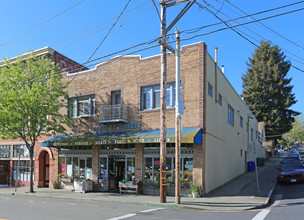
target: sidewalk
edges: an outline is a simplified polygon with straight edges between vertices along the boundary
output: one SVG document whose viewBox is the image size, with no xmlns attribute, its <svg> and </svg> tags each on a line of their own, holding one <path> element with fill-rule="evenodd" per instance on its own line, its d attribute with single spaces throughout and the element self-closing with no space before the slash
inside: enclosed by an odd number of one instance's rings
<svg viewBox="0 0 304 220">
<path fill-rule="evenodd" d="M 181 197 L 181 204 L 177 205 L 175 203 L 175 198 L 171 196 L 167 196 L 167 203 L 159 203 L 159 196 L 111 193 L 105 192 L 76 193 L 69 190 L 44 188 L 35 188 L 35 193 L 28 193 L 30 187 L 19 187 L 15 194 L 15 188 L 3 186 L 0 186 L 0 194 L 30 196 L 34 196 L 54 198 L 86 200 L 109 202 L 126 203 L 155 206 L 172 207 L 198 209 L 214 211 L 236 211 L 252 209 L 266 206 L 268 203 L 273 191 L 279 171 L 277 170 L 280 166 L 280 159 L 276 157 L 271 157 L 262 167 L 258 167 L 259 181 L 259 192 L 257 189 L 256 172 L 247 172 L 227 183 L 223 186 L 213 191 L 206 196 L 201 198 Z"/>
</svg>

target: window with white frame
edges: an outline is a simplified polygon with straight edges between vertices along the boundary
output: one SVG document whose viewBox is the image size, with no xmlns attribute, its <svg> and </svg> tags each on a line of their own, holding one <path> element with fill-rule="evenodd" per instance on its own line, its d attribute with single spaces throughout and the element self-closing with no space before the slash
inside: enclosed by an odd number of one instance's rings
<svg viewBox="0 0 304 220">
<path fill-rule="evenodd" d="M 234 127 L 234 110 L 228 103 L 228 123 L 232 126 Z"/>
<path fill-rule="evenodd" d="M 89 96 L 77 97 L 73 98 L 69 98 L 68 105 L 68 115 L 70 118 L 75 117 L 91 116 L 96 114 L 95 107 L 95 95 L 91 95 Z"/>
<path fill-rule="evenodd" d="M 29 157 L 29 151 L 25 144 L 21 145 L 13 145 L 13 157 L 19 157 L 19 154 L 21 158 L 25 157 Z"/>
<path fill-rule="evenodd" d="M 0 158 L 10 158 L 10 145 L 0 145 Z"/>
<path fill-rule="evenodd" d="M 141 109 L 144 110 L 155 109 L 159 109 L 160 107 L 160 85 L 153 85 L 151 86 L 146 86 L 141 88 Z M 175 83 L 169 83 L 167 84 L 166 95 L 166 103 L 167 107 L 174 107 L 175 105 L 175 95 L 176 97 L 175 90 Z"/>
</svg>

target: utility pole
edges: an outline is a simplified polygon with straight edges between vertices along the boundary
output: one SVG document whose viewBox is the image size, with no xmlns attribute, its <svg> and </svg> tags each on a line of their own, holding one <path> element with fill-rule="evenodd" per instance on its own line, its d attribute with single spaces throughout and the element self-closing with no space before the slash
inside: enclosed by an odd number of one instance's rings
<svg viewBox="0 0 304 220">
<path fill-rule="evenodd" d="M 197 0 L 160 0 L 161 12 L 161 36 L 159 42 L 161 45 L 161 82 L 160 87 L 161 91 L 160 104 L 160 203 L 166 203 L 166 49 L 170 50 L 174 53 L 175 51 L 166 44 L 166 34 L 177 22 L 195 2 Z M 177 16 L 167 28 L 166 25 L 166 7 L 170 7 L 184 2 L 188 2 L 187 4 L 180 12 Z"/>
<path fill-rule="evenodd" d="M 180 204 L 180 152 L 179 154 L 180 148 L 180 122 L 181 118 L 180 114 L 179 107 L 183 107 L 179 105 L 179 103 L 181 98 L 180 95 L 180 33 L 176 28 L 176 54 L 175 52 L 176 60 L 176 91 L 175 110 L 176 118 L 175 123 L 176 121 L 175 128 L 175 202 L 176 204 Z"/>
<path fill-rule="evenodd" d="M 161 6 L 161 40 L 160 38 L 161 44 L 161 83 L 160 87 L 161 91 L 160 110 L 160 203 L 165 203 L 166 201 L 166 46 L 165 48 L 166 42 L 166 4 L 165 0 L 160 2 Z"/>
</svg>

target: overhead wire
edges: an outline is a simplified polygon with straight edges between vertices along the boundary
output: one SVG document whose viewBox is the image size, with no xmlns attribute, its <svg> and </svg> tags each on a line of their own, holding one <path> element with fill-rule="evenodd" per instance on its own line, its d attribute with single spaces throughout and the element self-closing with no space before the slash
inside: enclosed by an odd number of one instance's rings
<svg viewBox="0 0 304 220">
<path fill-rule="evenodd" d="M 57 48 L 58 49 L 60 49 L 68 46 L 77 42 L 94 34 L 95 34 L 100 31 L 105 29 L 106 28 L 110 27 L 113 24 L 110 24 L 106 26 L 93 32 L 86 35 L 73 41 L 62 46 Z M 142 12 L 152 7 L 152 5 L 151 5 L 147 7 L 142 9 L 141 10 L 134 13 L 130 15 L 129 16 L 119 20 L 121 21 L 119 22 L 126 20 L 131 17 L 136 15 L 137 14 Z M 81 33 L 76 35 L 74 37 L 67 39 L 69 40 L 81 35 L 82 34 L 89 31 L 89 28 L 88 31 L 85 31 Z M 94 28 L 90 28 L 91 31 Z M 62 43 L 66 41 L 68 40 L 66 40 L 62 42 L 60 43 Z M 107 22 L 102 23 L 104 24 Z M 98 26 L 100 26 L 99 24 Z"/>
<path fill-rule="evenodd" d="M 228 27 L 238 34 L 240 36 L 258 48 L 260 48 L 259 46 L 250 40 L 235 29 L 234 26 L 230 26 L 229 24 L 219 17 L 211 10 L 206 7 L 205 7 L 200 4 L 196 2 L 196 4 L 197 4 L 204 9 L 215 16 L 215 17 L 221 21 Z M 302 72 L 304 72 L 304 70 L 301 70 L 299 67 L 295 67 L 295 66 L 291 64 L 291 66 L 298 70 Z M 203 0 L 204 2 L 208 7 L 209 4 L 205 1 L 207 0 Z M 259 20 L 253 20 L 257 22 Z M 297 11 L 296 9 L 295 11 Z"/>
<path fill-rule="evenodd" d="M 87 0 L 82 0 L 80 1 L 68 8 L 53 16 L 29 29 L 25 31 L 18 35 L 17 35 L 1 44 L 0 43 L 0 47 L 1 47 L 17 39 L 34 30 L 45 24 L 50 21 L 59 16 L 70 10 L 83 2 Z"/>
<path fill-rule="evenodd" d="M 112 53 L 101 57 L 99 57 L 93 60 L 67 68 L 65 71 L 60 71 L 56 73 L 52 74 L 54 75 L 58 74 L 62 74 L 64 72 L 68 72 L 74 68 L 78 66 L 78 70 L 82 70 L 84 68 L 82 67 L 79 68 L 79 65 L 86 65 L 89 63 L 97 62 L 86 67 L 88 67 L 93 66 L 101 62 L 100 61 L 100 60 L 113 56 L 117 54 L 120 54 L 127 51 L 135 48 L 141 46 L 154 43 L 159 39 L 157 38 L 154 39 L 138 44 Z M 234 25 L 234 27 L 239 26 L 245 25 L 249 23 L 253 23 L 257 21 L 263 20 L 268 19 L 279 16 L 284 15 L 287 13 L 292 13 L 301 10 L 303 10 L 304 8 L 299 9 L 283 13 L 268 17 L 256 20 L 256 21 L 252 21 L 244 23 L 238 25 Z M 198 37 L 211 34 L 220 31 L 224 30 L 229 29 L 229 27 L 225 27 L 217 30 L 202 34 L 193 36 L 189 38 L 185 38 L 180 40 L 183 41 L 187 41 L 192 39 Z M 157 43 L 157 45 L 145 48 L 125 54 L 121 55 L 122 56 L 133 54 L 139 52 L 157 47 L 158 46 L 159 46 Z M 189 30 L 185 30 L 181 32 L 193 31 L 193 29 L 189 29 Z M 304 72 L 303 70 L 299 69 L 297 70 Z M 167 34 L 167 36 L 173 35 L 171 34 Z M 205 27 L 199 27 L 201 28 L 199 29 L 203 28 Z M 50 75 L 51 78 L 53 76 L 51 75 Z M 198 28 L 197 31 L 199 31 Z M 38 80 L 40 79 L 35 79 Z"/>
<path fill-rule="evenodd" d="M 249 28 L 245 27 L 247 26 L 242 26 L 242 27 L 256 35 L 261 38 L 265 41 L 267 41 L 267 39 L 266 39 L 262 36 L 255 32 Z M 280 46 L 280 48 L 284 51 L 285 51 L 290 54 L 304 61 L 304 59 L 293 53 L 285 49 Z M 258 42 L 261 42 L 248 34 L 244 32 L 239 29 L 235 28 L 236 29 L 240 32 L 249 37 L 253 39 Z M 304 62 L 302 62 L 293 58 L 288 56 L 289 58 L 289 59 L 293 60 L 302 64 L 304 64 Z M 227 17 L 231 20 L 232 20 L 232 18 L 225 14 L 226 13 L 220 12 L 222 14 Z M 213 8 L 215 10 L 216 10 L 211 4 L 207 3 L 208 5 L 209 6 Z M 239 22 L 235 21 L 237 24 L 241 24 Z M 244 13 L 247 15 L 248 15 L 247 13 L 243 12 Z M 262 24 L 261 22 L 257 21 L 258 22 Z M 250 16 L 252 18 L 255 20 L 254 18 Z M 267 27 L 266 25 L 263 26 Z M 273 44 L 272 41 L 271 44 Z"/>
</svg>

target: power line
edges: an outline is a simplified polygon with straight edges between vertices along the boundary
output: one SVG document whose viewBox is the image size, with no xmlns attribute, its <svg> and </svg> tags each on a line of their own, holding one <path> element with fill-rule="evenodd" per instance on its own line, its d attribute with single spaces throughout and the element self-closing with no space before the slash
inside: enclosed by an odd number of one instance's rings
<svg viewBox="0 0 304 220">
<path fill-rule="evenodd" d="M 304 47 L 293 41 L 284 36 L 276 31 L 267 26 L 261 22 L 258 21 L 259 25 L 260 24 L 267 29 L 279 36 L 284 39 L 293 44 L 301 49 L 304 49 Z M 227 0 L 227 2 L 240 11 L 245 14 L 248 15 L 247 13 L 233 4 L 229 1 Z M 250 17 L 255 20 L 255 18 L 251 16 Z"/>
<path fill-rule="evenodd" d="M 116 16 L 94 26 L 79 33 L 58 43 L 52 46 L 55 47 L 64 43 L 65 42 L 77 37 L 96 28 L 105 24 L 118 17 L 119 16 Z M 130 12 L 150 2 L 151 1 L 146 1 L 146 2 L 125 12 L 125 14 Z M 91 35 L 96 33 L 101 30 L 109 26 L 107 26 L 103 28 L 96 31 L 81 38 L 73 42 L 71 43 L 73 43 Z M 129 16 L 130 17 L 146 9 L 152 7 L 150 6 L 140 11 Z M 125 18 L 121 20 L 125 20 L 127 18 Z M 59 47 L 61 48 L 65 47 L 63 46 L 64 47 Z"/>
<path fill-rule="evenodd" d="M 31 28 L 24 32 L 16 36 L 1 44 L 0 43 L 0 47 L 1 47 L 15 40 L 32 31 L 43 25 L 48 22 L 61 15 L 70 10 L 76 6 L 80 4 L 85 1 L 87 0 L 83 0 L 79 2 L 66 9 L 52 17 Z"/>
<path fill-rule="evenodd" d="M 128 1 L 124 8 L 120 14 L 117 18 L 115 22 L 110 29 L 106 35 L 95 50 L 94 51 L 90 57 L 89 58 L 87 62 L 91 60 L 91 59 L 95 54 L 105 40 L 109 35 L 114 27 L 117 23 L 124 12 L 129 4 L 131 0 L 128 0 Z"/>
<path fill-rule="evenodd" d="M 79 41 L 92 35 L 95 34 L 100 31 L 103 30 L 111 25 L 112 24 L 110 24 L 106 26 L 93 32 L 82 37 L 75 40 L 60 47 L 57 49 L 60 49 L 68 46 Z M 133 16 L 134 16 L 139 13 L 152 7 L 152 6 L 153 5 L 149 6 L 141 10 L 134 13 L 127 17 L 124 17 L 126 18 L 119 20 L 121 21 L 125 20 Z M 71 38 L 70 39 L 74 38 L 88 31 L 85 31 Z M 64 42 L 67 41 L 66 39 Z M 90 31 L 92 29 L 91 27 Z"/>
<path fill-rule="evenodd" d="M 158 38 L 155 38 L 155 39 L 138 44 L 125 49 L 120 50 L 107 55 L 103 56 L 87 62 L 73 66 L 65 70 L 66 71 L 67 71 L 75 67 L 78 67 L 78 70 L 80 70 L 84 67 L 79 67 L 79 65 L 85 65 L 93 62 L 98 61 L 98 63 L 92 64 L 87 67 L 89 67 L 97 64 L 101 62 L 99 60 L 127 51 L 143 45 L 152 44 L 152 43 L 157 41 Z M 280 14 L 264 18 L 249 22 L 236 25 L 232 26 L 235 27 L 245 25 L 250 23 L 254 23 L 254 22 L 271 18 L 283 15 L 289 13 L 295 12 L 301 10 L 303 10 L 304 8 L 300 8 L 302 9 L 295 10 Z M 185 39 L 180 39 L 183 41 L 187 41 L 197 37 L 207 35 L 220 31 L 228 29 L 230 27 L 226 27 L 217 30 L 202 34 L 193 36 L 189 38 Z M 157 47 L 160 45 L 157 45 L 153 46 L 135 51 L 122 55 L 120 56 L 123 56 L 136 53 L 139 52 Z M 195 32 L 196 32 L 205 27 L 199 27 L 198 29 L 197 27 Z M 58 72 L 53 74 L 61 74 L 64 72 L 62 71 Z M 188 30 L 181 31 L 184 32 L 191 31 L 194 29 L 190 29 Z M 298 68 L 299 72 L 300 71 L 304 72 L 304 71 Z M 167 36 L 173 35 L 171 34 L 167 34 Z M 171 42 L 167 42 L 169 43 L 173 43 L 173 41 Z M 293 68 L 297 68 L 298 67 L 295 67 Z"/>
<path fill-rule="evenodd" d="M 264 37 L 260 35 L 248 28 L 244 26 L 242 27 L 253 33 L 261 38 L 265 41 L 267 41 Z M 289 51 L 281 47 L 280 47 L 281 49 L 294 56 L 304 61 L 304 59 Z M 236 28 L 234 29 L 236 29 L 240 32 L 244 34 L 258 42 L 260 41 L 256 39 L 242 31 Z M 302 62 L 293 58 L 289 57 L 289 59 L 293 60 L 302 64 L 304 64 L 304 62 Z M 233 20 L 229 16 L 222 12 L 219 12 L 222 14 L 227 17 L 231 20 Z M 215 10 L 216 10 L 213 6 L 208 3 L 207 2 L 208 6 L 209 6 L 213 8 Z M 248 16 L 250 16 L 247 13 L 243 12 L 244 13 Z M 236 21 L 234 21 L 238 24 L 241 24 Z M 261 24 L 262 24 L 261 22 L 257 21 L 258 22 Z M 267 27 L 266 25 L 263 26 Z M 252 18 L 255 20 L 253 17 Z"/>
</svg>

